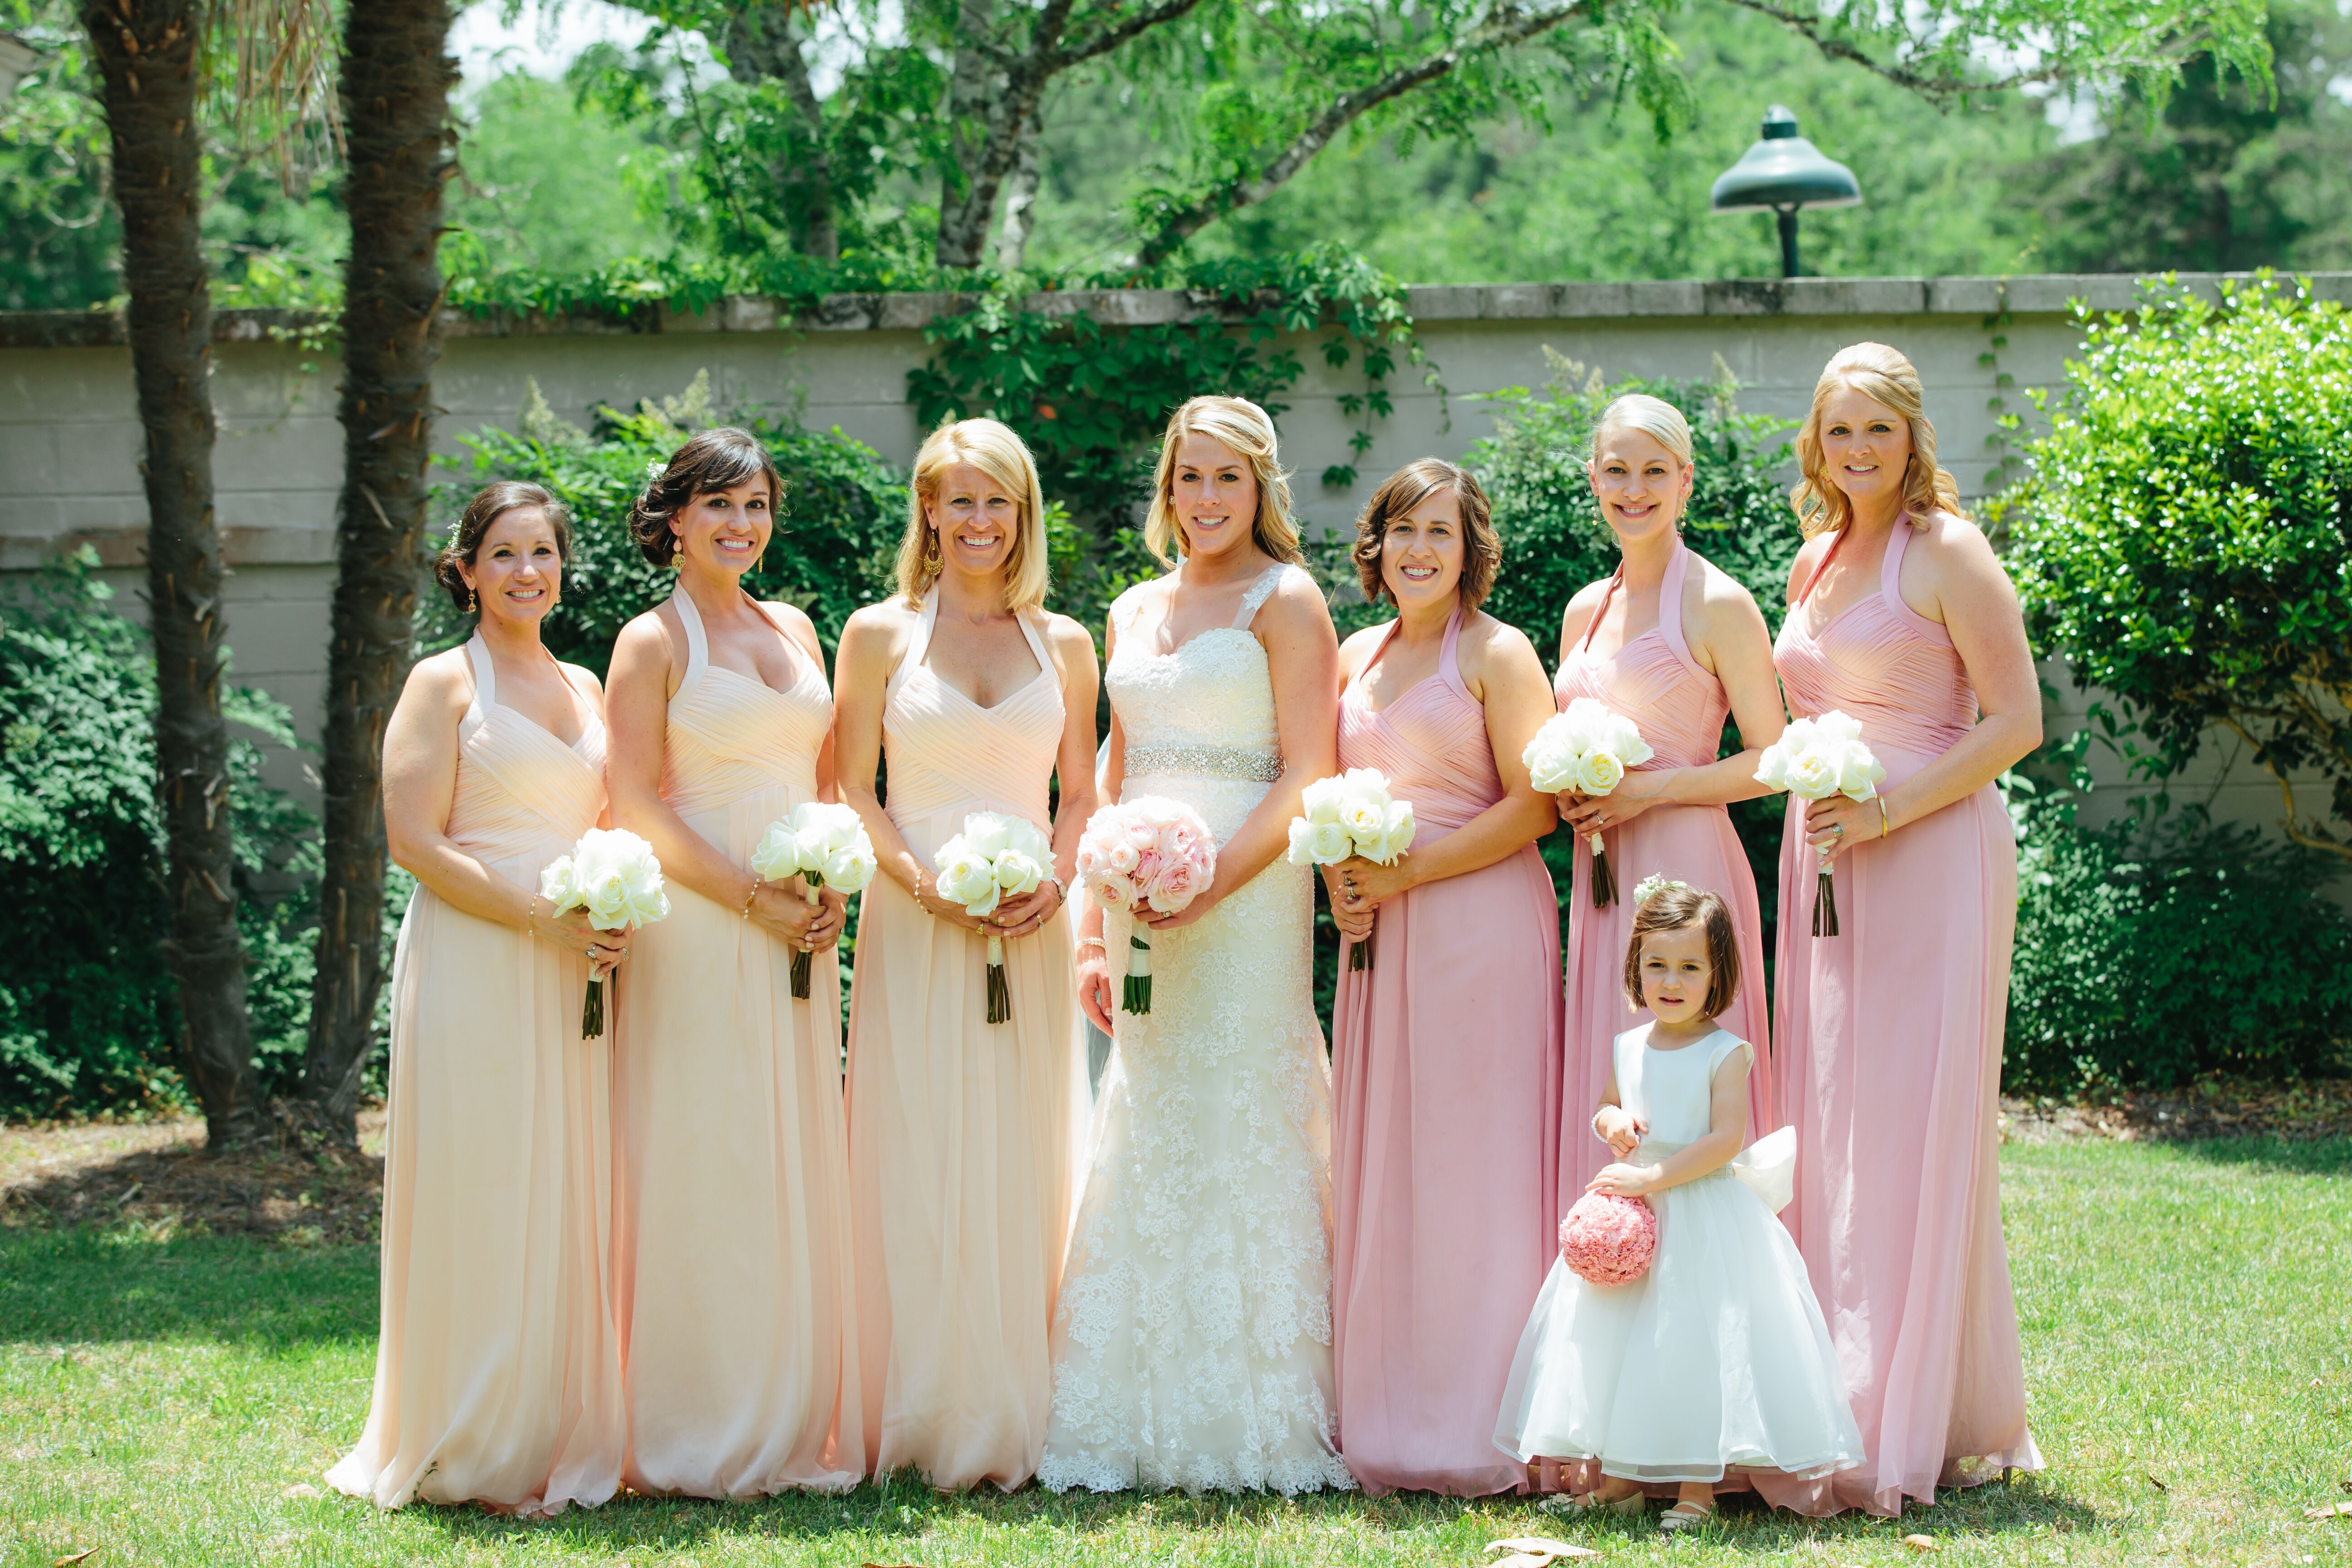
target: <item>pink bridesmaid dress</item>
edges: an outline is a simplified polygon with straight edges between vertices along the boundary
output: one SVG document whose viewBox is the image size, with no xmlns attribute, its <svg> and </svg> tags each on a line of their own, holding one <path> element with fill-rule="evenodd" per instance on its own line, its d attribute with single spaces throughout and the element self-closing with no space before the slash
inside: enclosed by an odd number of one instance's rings
<svg viewBox="0 0 2352 1568">
<path fill-rule="evenodd" d="M 743 918 L 671 880 L 669 918 L 638 932 L 622 987 L 617 1033 L 618 1310 L 628 1406 L 627 1485 L 643 1492 L 743 1499 L 789 1489 L 847 1489 L 861 1479 L 865 1455 L 852 1297 L 838 977 L 833 954 L 816 955 L 808 1000 L 790 995 L 791 950 Z M 704 629 L 689 595 L 673 595 L 689 646 L 688 669 L 668 707 L 661 794 L 688 826 L 736 864 L 745 866 L 767 826 L 816 795 L 815 768 L 833 708 L 822 671 L 792 644 L 795 679 L 788 691 L 709 662 Z"/>
<path fill-rule="evenodd" d="M 1340 971 L 1333 1026 L 1334 1359 L 1341 1452 L 1365 1490 L 1424 1489 L 1472 1497 L 1523 1485 L 1524 1467 L 1494 1447 L 1495 1418 L 1520 1334 L 1556 1248 L 1561 1014 L 1555 892 L 1534 844 L 1485 868 L 1414 888 L 1380 908 L 1370 969 Z M 1505 797 L 1480 705 L 1466 689 L 1456 664 L 1459 609 L 1444 634 L 1438 672 L 1374 711 L 1359 679 L 1344 691 L 1338 727 L 1341 766 L 1378 768 L 1416 812 L 1415 853 L 1463 826 Z"/>
<path fill-rule="evenodd" d="M 1592 853 L 1580 836 L 1576 847 L 1565 969 L 1567 1098 L 1562 1112 L 1561 1206 L 1564 1213 L 1612 1155 L 1590 1127 L 1610 1075 L 1612 1041 L 1652 1017 L 1628 1003 L 1622 971 L 1634 916 L 1633 892 L 1653 874 L 1720 894 L 1730 907 L 1739 939 L 1741 988 L 1719 1026 L 1755 1048 L 1758 1060 L 1749 1076 L 1749 1142 L 1776 1129 L 1768 1044 L 1769 1018 L 1759 900 L 1749 865 L 1724 805 L 1659 805 L 1603 834 L 1619 898 L 1607 908 L 1594 908 L 1591 894 Z M 1681 613 L 1685 579 L 1695 556 L 1678 543 L 1660 585 L 1658 624 L 1608 654 L 1595 653 L 1591 643 L 1620 580 L 1613 577 L 1581 643 L 1559 671 L 1555 692 L 1562 710 L 1576 698 L 1594 698 L 1635 723 L 1654 754 L 1643 770 L 1709 765 L 1717 760 L 1729 703 L 1721 681 L 1695 660 L 1685 638 Z"/>
<path fill-rule="evenodd" d="M 1798 1135 L 1796 1200 L 1782 1216 L 1798 1240 L 1839 1352 L 1869 1459 L 1823 1483 L 1837 1505 L 1896 1515 L 1907 1496 L 1931 1502 L 1937 1484 L 1964 1485 L 2042 1463 L 2027 1429 L 2020 1344 L 1999 1211 L 1996 1112 L 2017 886 L 2015 835 L 1996 789 L 1989 784 L 1966 799 L 1838 856 L 1833 871 L 1841 935 L 1813 938 L 1814 852 L 1803 840 L 1804 801 L 1790 801 L 1781 865 L 1778 984 L 1780 1098 Z M 1804 628 L 1807 585 L 1780 633 L 1775 656 L 1793 714 L 1805 718 L 1834 708 L 1855 719 L 1895 788 L 1963 738 L 1978 718 L 1976 697 L 1946 629 L 1909 609 L 1896 587 L 1912 528 L 1900 520 L 1886 547 L 1879 588 L 1814 633 Z"/>
<path fill-rule="evenodd" d="M 610 1059 L 606 1040 L 579 1037 L 587 961 L 509 926 L 459 911 L 420 885 L 404 917 L 394 963 L 388 1124 L 382 1240 L 381 1336 L 370 1414 L 360 1443 L 326 1477 L 340 1490 L 394 1508 L 415 1499 L 541 1514 L 610 1499 L 620 1482 L 623 1438 L 620 1369 L 609 1300 Z M 492 662 L 478 637 L 466 645 L 476 691 L 462 721 L 447 837 L 496 874 L 534 890 L 544 865 L 567 853 L 604 811 L 603 727 L 594 719 L 572 746 L 496 699 Z"/>
<path fill-rule="evenodd" d="M 866 1460 L 877 1475 L 911 1465 L 934 1487 L 958 1489 L 986 1480 L 1010 1491 L 1033 1476 L 1043 1452 L 1053 1395 L 1048 1330 L 1057 1299 L 1073 1195 L 1073 1140 L 1082 1123 L 1087 1089 L 1076 1004 L 1073 931 L 1066 912 L 1003 948 L 1013 1016 L 1003 1025 L 985 1022 L 986 940 L 933 917 L 893 879 L 879 876 L 863 895 L 850 1026 L 848 1111 Z M 1024 817 L 1051 837 L 1050 786 L 1066 720 L 1056 670 L 1027 616 L 1020 620 L 1039 672 L 1015 693 L 982 709 L 923 664 L 938 609 L 934 594 L 888 687 L 884 719 L 888 816 L 923 863 L 978 810 Z"/>
</svg>

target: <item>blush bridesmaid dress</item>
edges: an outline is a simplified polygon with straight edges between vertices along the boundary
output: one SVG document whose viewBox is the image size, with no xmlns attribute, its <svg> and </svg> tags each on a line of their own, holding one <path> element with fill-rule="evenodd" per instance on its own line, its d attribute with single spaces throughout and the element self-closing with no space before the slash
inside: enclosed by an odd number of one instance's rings
<svg viewBox="0 0 2352 1568">
<path fill-rule="evenodd" d="M 1526 1470 L 1493 1444 L 1496 1412 L 1521 1332 L 1556 1248 L 1561 1010 L 1555 887 L 1532 843 L 1488 868 L 1413 888 L 1379 909 L 1370 969 L 1340 971 L 1333 1026 L 1334 1354 L 1341 1453 L 1365 1490 L 1420 1489 L 1473 1497 L 1522 1487 Z M 1418 853 L 1505 798 L 1480 704 L 1467 691 L 1455 659 L 1463 613 L 1458 608 L 1444 635 L 1438 672 L 1375 711 L 1358 679 L 1343 693 L 1338 731 L 1342 768 L 1379 768 L 1416 813 Z"/>
<path fill-rule="evenodd" d="M 1843 1365 L 1868 1461 L 1825 1482 L 1838 1505 L 1897 1515 L 1906 1497 L 1932 1502 L 1937 1485 L 1965 1485 L 2042 1464 L 2027 1428 L 2020 1343 L 1999 1211 L 1996 1114 L 2017 887 L 2015 836 L 1997 791 L 1991 785 L 1882 839 L 1864 838 L 1832 862 L 1841 935 L 1811 936 L 1815 854 L 1804 839 L 1804 801 L 1790 801 L 1781 863 L 1778 983 L 1780 1098 L 1798 1133 L 1797 1197 L 1782 1217 L 1798 1239 Z M 1807 718 L 1835 708 L 1858 721 L 1893 789 L 1964 738 L 1978 718 L 1975 695 L 1947 630 L 1908 608 L 1896 587 L 1912 526 L 1899 519 L 1885 549 L 1879 589 L 1815 631 L 1806 628 L 1810 581 L 1781 630 L 1775 656 L 1793 714 Z"/>
<path fill-rule="evenodd" d="M 1622 973 L 1634 915 L 1633 891 L 1653 874 L 1720 894 L 1729 906 L 1738 938 L 1742 984 L 1730 1008 L 1718 1020 L 1724 1029 L 1749 1044 L 1760 1058 L 1749 1076 L 1749 1142 L 1776 1130 L 1759 906 L 1753 873 L 1724 805 L 1658 805 L 1603 834 L 1619 898 L 1605 909 L 1591 903 L 1592 855 L 1580 836 L 1575 857 L 1565 969 L 1567 1098 L 1562 1112 L 1561 1206 L 1564 1213 L 1612 1156 L 1590 1126 L 1608 1080 L 1614 1039 L 1652 1018 L 1626 998 Z M 1613 577 L 1581 643 L 1562 665 L 1555 686 L 1559 705 L 1591 697 L 1633 721 L 1655 754 L 1643 770 L 1709 765 L 1717 760 L 1729 706 L 1723 685 L 1694 659 L 1684 636 L 1681 613 L 1685 579 L 1696 557 L 1678 542 L 1660 585 L 1658 623 L 1610 654 L 1592 651 L 1592 637 L 1620 581 Z"/>
<path fill-rule="evenodd" d="M 394 964 L 378 1360 L 369 1417 L 360 1443 L 326 1477 L 336 1489 L 385 1506 L 475 1501 L 513 1512 L 547 1513 L 610 1499 L 620 1482 L 623 1438 L 620 1372 L 609 1301 L 610 1058 L 605 1039 L 582 1040 L 578 1025 L 589 971 L 585 957 L 457 910 L 420 885 L 404 917 Z M 478 636 L 466 646 L 476 690 L 462 721 L 447 837 L 493 872 L 527 889 L 599 819 L 604 808 L 603 725 L 593 718 L 572 746 L 497 699 L 491 659 Z"/>
<path fill-rule="evenodd" d="M 616 1038 L 617 1305 L 628 1405 L 627 1485 L 643 1492 L 744 1499 L 788 1489 L 847 1489 L 861 1479 L 865 1452 L 853 1314 L 837 969 L 832 953 L 815 955 L 809 1000 L 791 997 L 791 950 L 749 921 L 672 880 L 670 917 L 638 932 L 621 993 Z M 796 679 L 788 691 L 709 662 L 707 638 L 690 596 L 673 595 L 690 649 L 687 670 L 668 706 L 661 793 L 688 828 L 744 866 L 768 825 L 817 795 L 816 762 L 832 718 L 824 674 L 787 638 Z"/>
<path fill-rule="evenodd" d="M 877 877 L 862 897 L 850 1023 L 848 1111 L 866 1457 L 876 1474 L 912 1466 L 934 1487 L 957 1490 L 985 1480 L 1011 1491 L 1034 1475 L 1041 1457 L 1053 1400 L 1048 1331 L 1058 1293 L 1075 1182 L 1073 1141 L 1083 1122 L 1087 1081 L 1076 1016 L 1073 927 L 1066 911 L 1003 948 L 1013 1016 L 1003 1025 L 985 1022 L 986 940 L 933 917 L 891 878 Z M 1024 817 L 1051 837 L 1050 785 L 1066 722 L 1059 679 L 1030 616 L 1018 617 L 1039 672 L 1016 692 L 983 709 L 923 664 L 938 611 L 934 592 L 887 689 L 884 716 L 888 815 L 924 865 L 974 810 Z"/>
</svg>

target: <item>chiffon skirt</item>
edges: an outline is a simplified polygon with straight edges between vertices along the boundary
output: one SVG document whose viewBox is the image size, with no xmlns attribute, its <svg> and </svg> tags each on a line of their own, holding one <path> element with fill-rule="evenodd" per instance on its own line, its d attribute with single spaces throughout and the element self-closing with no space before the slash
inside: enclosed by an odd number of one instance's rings
<svg viewBox="0 0 2352 1568">
<path fill-rule="evenodd" d="M 1082 1039 L 1076 1029 L 1073 938 L 1066 910 L 1034 934 L 1003 944 L 1013 1016 L 1001 1026 L 985 1022 L 985 940 L 932 917 L 894 881 L 881 877 L 863 895 L 852 1003 L 848 1107 L 866 1457 L 877 1474 L 912 1465 L 935 1487 L 958 1489 L 985 1480 L 1012 1490 L 1034 1474 L 1042 1454 L 1053 1402 L 1049 1328 L 1057 1296 L 1076 1181 L 1074 1142 L 1083 1136 L 1087 1089 Z"/>
<path fill-rule="evenodd" d="M 1334 1020 L 1335 1369 L 1341 1448 L 1349 1468 L 1368 1492 L 1408 1489 L 1475 1496 L 1518 1488 L 1525 1473 L 1493 1447 L 1494 1416 L 1518 1336 L 1556 1244 L 1560 1047 L 1554 885 L 1532 845 L 1490 868 L 1411 889 L 1379 910 L 1370 970 L 1341 969 Z"/>
<path fill-rule="evenodd" d="M 2014 832 L 1996 791 L 1990 786 L 1935 815 L 1846 851 L 1833 862 L 1841 936 L 1813 938 L 1814 858 L 1802 835 L 1803 802 L 1790 802 L 1780 873 L 1780 1096 L 1799 1137 L 1796 1200 L 1782 1217 L 1801 1246 L 1842 1361 L 1869 1457 L 1865 1466 L 1825 1481 L 1839 1503 L 1892 1516 L 1908 1497 L 1931 1501 L 1937 1485 L 1965 1485 L 2042 1463 L 2027 1429 L 2020 1342 L 1999 1210 L 1996 1115 L 2017 887 Z M 1913 774 L 1928 759 L 1880 746 L 1893 783 Z"/>
<path fill-rule="evenodd" d="M 604 1041 L 579 1038 L 587 963 L 509 927 L 467 915 L 420 888 L 403 919 L 392 977 L 392 1037 L 381 1277 L 382 1329 L 370 1415 L 359 1445 L 327 1474 L 335 1488 L 385 1506 L 475 1501 L 514 1511 L 548 1513 L 611 1498 L 621 1479 L 623 1433 L 619 1364 L 608 1295 L 610 1057 Z"/>
<path fill-rule="evenodd" d="M 791 951 L 738 915 L 673 882 L 670 917 L 638 931 L 620 997 L 618 1037 L 618 1310 L 629 1412 L 628 1485 L 644 1492 L 745 1498 L 793 1488 L 846 1490 L 860 1479 L 865 1456 L 854 1322 L 836 962 L 830 952 L 815 956 L 809 1000 L 790 996 Z M 778 786 L 684 820 L 740 865 L 767 825 L 789 810 L 793 793 Z"/>
<path fill-rule="evenodd" d="M 1749 1075 L 1749 1142 L 1776 1130 L 1768 999 L 1759 901 L 1753 874 L 1725 807 L 1660 805 L 1604 834 L 1619 898 L 1604 910 L 1591 902 L 1592 856 L 1580 835 L 1575 854 L 1565 959 L 1567 1094 L 1561 1110 L 1560 1211 L 1565 1214 L 1612 1156 L 1590 1126 L 1609 1078 L 1615 1036 L 1650 1018 L 1628 1002 L 1622 975 L 1634 913 L 1632 900 L 1637 883 L 1654 874 L 1720 894 L 1729 906 L 1738 941 L 1742 983 L 1732 1005 L 1718 1020 L 1721 1026 L 1756 1049 L 1758 1066 Z"/>
</svg>

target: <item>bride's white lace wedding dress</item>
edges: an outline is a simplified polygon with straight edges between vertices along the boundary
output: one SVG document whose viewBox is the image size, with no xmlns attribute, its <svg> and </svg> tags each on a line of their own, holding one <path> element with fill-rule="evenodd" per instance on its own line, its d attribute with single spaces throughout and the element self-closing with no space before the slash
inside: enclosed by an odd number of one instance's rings
<svg viewBox="0 0 2352 1568">
<path fill-rule="evenodd" d="M 1152 935 L 1153 1011 L 1117 1015 L 1116 1045 L 1100 1088 L 1088 1170 L 1053 1330 L 1055 1397 L 1039 1480 L 1051 1489 L 1266 1489 L 1284 1493 L 1354 1485 L 1337 1451 L 1332 1387 L 1328 1064 L 1311 1000 L 1311 873 L 1279 859 L 1194 923 Z M 1221 843 L 1239 827 L 1281 772 L 1268 660 L 1248 625 L 1289 567 L 1275 566 L 1251 585 L 1234 625 L 1201 633 L 1169 655 L 1148 651 L 1129 629 L 1154 583 L 1129 589 L 1111 608 L 1118 640 L 1105 678 L 1125 741 L 1125 797 L 1171 796 L 1197 809 Z M 1110 953 L 1126 952 L 1129 920 L 1113 914 L 1104 932 Z"/>
</svg>

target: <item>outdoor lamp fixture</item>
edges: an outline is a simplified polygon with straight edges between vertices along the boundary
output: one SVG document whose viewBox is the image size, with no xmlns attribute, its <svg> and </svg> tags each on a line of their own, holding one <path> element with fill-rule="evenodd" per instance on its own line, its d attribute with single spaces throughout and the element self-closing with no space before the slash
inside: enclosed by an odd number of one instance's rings
<svg viewBox="0 0 2352 1568">
<path fill-rule="evenodd" d="M 21 79 L 40 62 L 39 53 L 13 34 L 0 32 L 0 100 L 11 95 Z"/>
<path fill-rule="evenodd" d="M 1826 157 L 1799 133 L 1796 119 L 1790 110 L 1776 103 L 1765 112 L 1759 138 L 1735 164 L 1714 182 L 1710 205 L 1717 214 L 1769 210 L 1777 215 L 1784 279 L 1800 276 L 1796 213 L 1802 206 L 1851 206 L 1863 200 L 1855 176 L 1848 167 Z"/>
</svg>

